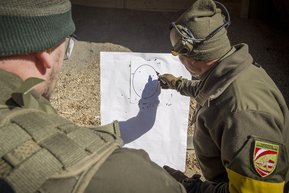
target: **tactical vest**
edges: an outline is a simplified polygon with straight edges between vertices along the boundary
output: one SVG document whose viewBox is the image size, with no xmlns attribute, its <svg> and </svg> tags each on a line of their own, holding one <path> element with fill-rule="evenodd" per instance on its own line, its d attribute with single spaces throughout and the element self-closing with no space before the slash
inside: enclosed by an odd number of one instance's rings
<svg viewBox="0 0 289 193">
<path fill-rule="evenodd" d="M 119 137 L 118 123 L 114 122 L 110 124 L 96 128 L 88 128 L 78 126 L 54 113 L 46 113 L 43 109 L 14 107 L 13 109 L 7 105 L 0 104 L 0 180 L 4 181 L 17 193 L 26 193 L 45 192 L 54 193 L 58 192 L 65 193 L 83 193 L 87 186 L 93 176 L 111 153 L 122 145 L 122 141 Z M 65 188 L 60 191 L 56 188 L 60 183 Z M 35 97 L 29 96 L 31 98 L 37 100 Z M 73 181 L 67 179 L 75 179 Z"/>
</svg>

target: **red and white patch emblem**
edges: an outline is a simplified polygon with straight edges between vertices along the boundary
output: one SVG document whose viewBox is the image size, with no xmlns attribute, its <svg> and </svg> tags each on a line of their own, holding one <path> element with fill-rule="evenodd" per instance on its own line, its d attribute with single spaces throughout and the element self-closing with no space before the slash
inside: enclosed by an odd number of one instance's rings
<svg viewBox="0 0 289 193">
<path fill-rule="evenodd" d="M 255 141 L 255 145 L 253 159 L 254 167 L 257 172 L 261 177 L 265 177 L 271 174 L 275 169 L 277 164 L 279 151 L 279 145 L 278 145 L 271 143 L 260 141 Z"/>
</svg>

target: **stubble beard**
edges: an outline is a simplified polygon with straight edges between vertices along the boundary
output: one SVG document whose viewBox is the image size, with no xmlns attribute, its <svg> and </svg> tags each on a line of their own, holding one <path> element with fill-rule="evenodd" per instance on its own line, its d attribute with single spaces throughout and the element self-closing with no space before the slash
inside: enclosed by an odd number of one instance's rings
<svg viewBox="0 0 289 193">
<path fill-rule="evenodd" d="M 42 96 L 48 100 L 50 100 L 50 98 L 53 93 L 54 89 L 55 89 L 58 77 L 58 72 L 56 72 L 55 68 L 53 68 L 50 75 L 48 80 L 46 81 L 43 92 L 42 91 Z"/>
<path fill-rule="evenodd" d="M 60 64 L 63 60 L 63 55 L 61 58 L 61 53 L 59 52 L 56 57 L 55 62 L 56 65 L 53 65 L 51 71 L 51 72 L 48 78 L 45 82 L 44 88 L 42 94 L 42 96 L 48 100 L 49 101 L 51 96 L 53 93 L 54 89 L 55 89 L 58 78 L 58 76 L 60 72 L 60 68 L 61 64 Z"/>
</svg>

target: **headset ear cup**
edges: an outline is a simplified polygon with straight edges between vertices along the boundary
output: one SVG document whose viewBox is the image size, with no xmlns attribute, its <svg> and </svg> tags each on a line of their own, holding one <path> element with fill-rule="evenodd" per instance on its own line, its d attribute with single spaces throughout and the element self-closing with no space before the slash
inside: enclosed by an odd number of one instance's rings
<svg viewBox="0 0 289 193">
<path fill-rule="evenodd" d="M 187 47 L 183 47 L 179 52 L 181 54 L 188 54 L 190 52 L 188 48 Z"/>
<path fill-rule="evenodd" d="M 177 53 L 182 55 L 186 55 L 190 54 L 193 50 L 193 46 L 194 47 L 192 42 L 188 40 L 183 38 L 183 39 L 176 44 L 173 48 L 174 53 Z"/>
<path fill-rule="evenodd" d="M 181 44 L 183 46 L 179 47 L 179 53 L 184 55 L 188 55 L 192 50 L 192 46 L 193 47 L 191 43 L 192 42 L 190 42 L 186 39 L 182 39 Z"/>
<path fill-rule="evenodd" d="M 186 54 L 190 54 L 193 50 L 194 46 L 193 42 L 192 42 L 189 40 L 185 40 L 185 42 L 183 43 L 185 43 L 184 47 L 187 51 L 186 50 Z"/>
</svg>

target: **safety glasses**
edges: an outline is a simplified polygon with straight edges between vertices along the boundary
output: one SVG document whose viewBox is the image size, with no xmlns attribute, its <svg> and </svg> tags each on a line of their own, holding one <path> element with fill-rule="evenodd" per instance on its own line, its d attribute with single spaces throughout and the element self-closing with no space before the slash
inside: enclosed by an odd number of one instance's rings
<svg viewBox="0 0 289 193">
<path fill-rule="evenodd" d="M 64 60 L 67 60 L 71 57 L 73 49 L 76 39 L 76 35 L 74 34 L 70 35 L 67 39 L 66 37 L 66 48 L 64 58 Z"/>
</svg>

